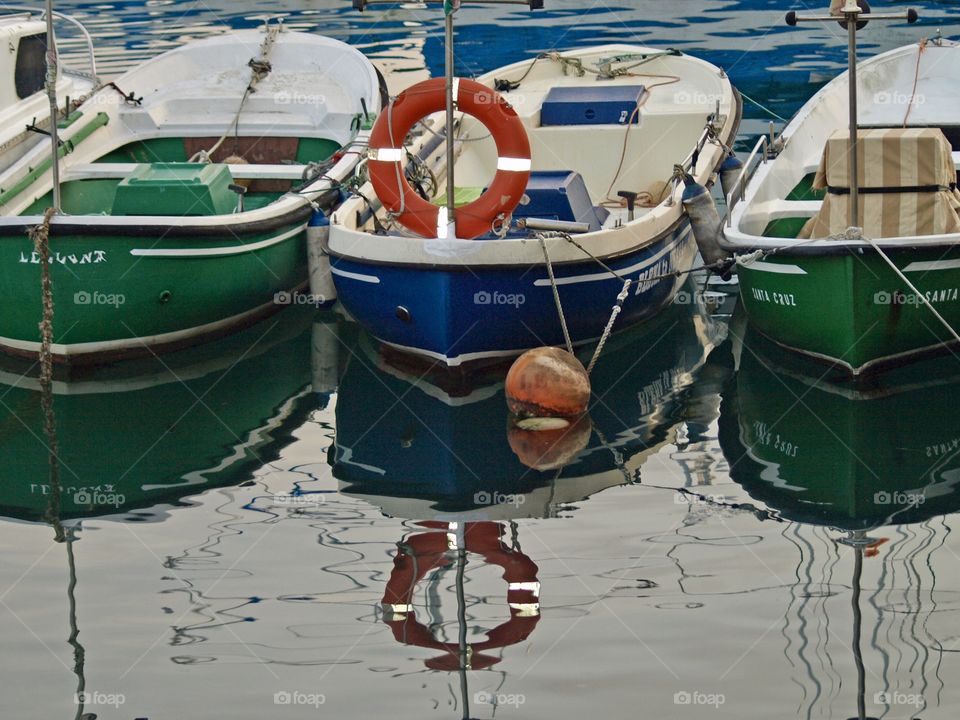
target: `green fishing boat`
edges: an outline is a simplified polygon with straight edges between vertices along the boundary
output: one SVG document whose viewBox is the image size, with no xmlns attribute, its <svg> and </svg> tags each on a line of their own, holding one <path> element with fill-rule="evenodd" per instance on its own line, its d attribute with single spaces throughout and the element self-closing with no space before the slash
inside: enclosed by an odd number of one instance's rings
<svg viewBox="0 0 960 720">
<path fill-rule="evenodd" d="M 762 137 L 746 165 L 746 171 L 728 198 L 729 223 L 723 230 L 722 246 L 736 256 L 742 303 L 753 326 L 780 345 L 844 368 L 848 374 L 860 375 L 940 351 L 960 340 L 960 196 L 956 189 L 960 147 L 960 88 L 955 71 L 960 64 L 960 44 L 941 39 L 904 46 L 858 64 L 852 84 L 849 71 L 828 84 L 800 110 L 773 144 Z M 846 125 L 851 84 L 857 89 L 853 112 L 857 129 L 854 137 Z M 849 170 L 851 158 L 856 156 L 856 172 Z"/>
<path fill-rule="evenodd" d="M 299 299 L 293 292 L 307 283 L 307 225 L 340 201 L 339 185 L 352 176 L 360 156 L 350 149 L 363 144 L 382 101 L 382 83 L 375 68 L 355 49 L 332 39 L 289 31 L 277 25 L 259 30 L 243 30 L 191 43 L 152 59 L 103 87 L 60 124 L 59 172 L 60 212 L 48 227 L 54 313 L 53 354 L 56 360 L 76 363 L 100 361 L 176 348 L 230 332 Z M 52 151 L 48 143 L 30 152 L 0 175 L 0 278 L 7 310 L 0 319 L 0 349 L 16 354 L 36 354 L 41 344 L 37 326 L 42 314 L 40 279 L 42 254 L 28 235 L 55 201 Z"/>
</svg>

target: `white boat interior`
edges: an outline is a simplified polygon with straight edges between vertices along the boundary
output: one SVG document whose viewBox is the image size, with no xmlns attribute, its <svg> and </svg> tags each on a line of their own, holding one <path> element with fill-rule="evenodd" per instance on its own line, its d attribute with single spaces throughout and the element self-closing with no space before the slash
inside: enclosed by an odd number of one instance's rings
<svg viewBox="0 0 960 720">
<path fill-rule="evenodd" d="M 277 25 L 265 29 L 235 31 L 185 45 L 143 63 L 102 88 L 83 104 L 61 131 L 61 139 L 71 144 L 60 161 L 63 208 L 73 223 L 128 224 L 130 215 L 144 216 L 137 222 L 171 222 L 171 216 L 183 215 L 183 222 L 218 225 L 228 213 L 238 222 L 254 222 L 291 189 L 300 188 L 324 175 L 343 180 L 356 164 L 358 155 L 347 151 L 352 142 L 363 146 L 372 120 L 381 107 L 382 91 L 376 70 L 357 49 L 330 38 L 294 32 Z M 43 212 L 52 188 L 48 143 L 28 154 L 0 176 L 0 224 L 14 224 Z M 189 208 L 151 206 L 149 185 L 165 178 L 174 184 L 197 183 L 210 198 Z M 121 200 L 132 193 L 145 196 L 131 205 Z M 294 197 L 282 201 L 304 203 Z"/>
<path fill-rule="evenodd" d="M 0 17 L 0 41 L 9 51 L 0 55 L 0 170 L 8 167 L 28 150 L 42 141 L 50 119 L 49 100 L 45 89 L 47 32 L 44 14 L 36 10 L 17 12 L 17 8 L 5 6 Z M 78 35 L 87 59 L 75 65 L 64 61 L 59 62 L 56 88 L 59 109 L 62 117 L 68 113 L 67 105 L 80 102 L 92 93 L 99 84 L 92 41 L 86 29 L 70 16 L 55 13 L 55 28 L 65 33 L 71 30 Z"/>
<path fill-rule="evenodd" d="M 532 173 L 527 193 L 513 217 L 557 219 L 589 224 L 589 231 L 581 237 L 599 252 L 616 252 L 661 234 L 680 221 L 682 185 L 674 174 L 675 165 L 685 165 L 698 182 L 707 184 L 726 151 L 720 140 L 729 144 L 740 117 L 739 98 L 722 70 L 706 62 L 676 52 L 629 45 L 609 45 L 565 53 L 554 53 L 511 65 L 478 78 L 483 85 L 497 88 L 517 113 L 530 140 Z M 498 155 L 492 135 L 477 118 L 457 114 L 456 205 L 475 200 L 490 183 L 497 169 Z M 372 184 L 360 189 L 363 197 L 348 201 L 334 217 L 334 233 L 345 234 L 344 242 L 365 257 L 363 235 L 387 234 L 400 238 L 412 236 L 385 212 L 376 199 Z M 442 112 L 418 125 L 410 152 L 422 160 L 407 171 L 418 179 L 427 199 L 440 206 L 446 203 L 445 144 L 437 142 L 445 123 Z M 500 246 L 498 235 L 482 235 L 484 246 Z M 632 214 L 620 192 L 637 194 Z M 526 236 L 526 232 L 507 234 L 506 241 Z M 381 236 L 377 256 L 387 252 Z M 377 216 L 375 221 L 366 200 L 371 200 Z"/>
<path fill-rule="evenodd" d="M 858 66 L 858 125 L 861 131 L 860 179 L 867 191 L 860 196 L 869 217 L 861 220 L 871 238 L 890 244 L 934 244 L 958 239 L 947 217 L 926 221 L 914 219 L 918 202 L 923 204 L 935 183 L 946 208 L 954 203 L 956 174 L 960 167 L 960 96 L 955 71 L 960 65 L 960 44 L 940 39 L 905 46 L 862 62 Z M 847 142 L 841 136 L 848 134 L 849 78 L 846 72 L 823 88 L 791 121 L 776 142 L 776 159 L 767 158 L 769 142 L 762 137 L 747 163 L 746 171 L 728 201 L 731 211 L 724 237 L 731 246 L 766 248 L 788 245 L 793 241 L 811 245 L 835 242 L 843 235 L 842 209 L 846 207 L 845 200 L 828 193 L 825 185 L 835 186 L 824 173 L 840 180 L 840 194 L 847 174 L 839 152 L 827 168 L 826 152 L 830 143 Z M 881 223 L 876 214 L 886 203 L 888 219 Z M 938 139 L 918 146 L 921 136 Z M 834 207 L 824 207 L 825 197 Z M 895 199 L 896 211 L 888 208 Z M 933 172 L 945 166 L 946 172 Z"/>
</svg>

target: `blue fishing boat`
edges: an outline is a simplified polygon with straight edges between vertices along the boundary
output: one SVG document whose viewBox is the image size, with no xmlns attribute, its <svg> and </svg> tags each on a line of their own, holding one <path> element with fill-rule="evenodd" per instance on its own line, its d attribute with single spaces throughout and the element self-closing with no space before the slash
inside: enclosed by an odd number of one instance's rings
<svg viewBox="0 0 960 720">
<path fill-rule="evenodd" d="M 618 330 L 643 321 L 673 302 L 687 272 L 697 264 L 697 247 L 683 203 L 686 185 L 709 186 L 728 155 L 741 118 L 740 98 L 721 68 L 676 51 L 629 45 L 608 45 L 561 53 L 549 53 L 493 71 L 473 81 L 454 79 L 455 112 L 452 124 L 444 117 L 444 80 L 433 79 L 404 91 L 381 115 L 372 134 L 367 166 L 370 181 L 332 215 L 328 241 L 314 254 L 314 293 L 327 295 L 334 290 L 347 312 L 383 344 L 453 367 L 507 357 L 537 346 L 587 343 L 604 335 L 614 306 L 619 307 Z M 453 148 L 447 148 L 447 127 L 453 127 Z M 317 258 L 329 264 L 318 271 Z"/>
</svg>

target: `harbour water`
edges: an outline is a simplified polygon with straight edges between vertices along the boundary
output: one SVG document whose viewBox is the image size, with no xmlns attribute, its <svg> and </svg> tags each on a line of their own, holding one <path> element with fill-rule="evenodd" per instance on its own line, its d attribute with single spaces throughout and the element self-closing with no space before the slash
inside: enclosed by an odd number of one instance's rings
<svg viewBox="0 0 960 720">
<path fill-rule="evenodd" d="M 730 298 L 707 297 L 691 286 L 662 318 L 612 338 L 595 371 L 590 423 L 570 435 L 564 456 L 539 460 L 535 440 L 507 424 L 502 369 L 471 378 L 439 376 L 381 354 L 372 340 L 335 313 L 293 307 L 229 339 L 177 354 L 104 369 L 56 385 L 53 413 L 61 463 L 52 475 L 40 395 L 28 364 L 0 368 L 0 616 L 3 717 L 37 719 L 396 717 L 468 718 L 953 718 L 960 708 L 958 636 L 960 542 L 954 529 L 960 479 L 960 360 L 947 356 L 854 388 L 771 347 L 746 329 Z M 466 8 L 459 17 L 458 72 L 473 75 L 547 49 L 622 41 L 681 48 L 723 66 L 744 94 L 786 118 L 843 67 L 846 46 L 836 27 L 785 28 L 782 3 L 759 0 L 679 0 L 666 15 L 663 3 L 640 0 L 609 5 L 547 0 L 547 11 Z M 58 3 L 93 29 L 103 73 L 114 73 L 187 40 L 264 21 L 262 2 Z M 268 7 L 291 27 L 332 35 L 369 52 L 395 86 L 442 70 L 441 13 L 412 6 L 355 13 L 347 2 L 283 0 Z M 951 2 L 915 2 L 925 19 L 920 27 L 889 26 L 864 33 L 864 55 L 888 49 L 929 34 L 960 35 L 960 12 Z M 743 141 L 762 131 L 771 114 L 748 102 Z"/>
</svg>

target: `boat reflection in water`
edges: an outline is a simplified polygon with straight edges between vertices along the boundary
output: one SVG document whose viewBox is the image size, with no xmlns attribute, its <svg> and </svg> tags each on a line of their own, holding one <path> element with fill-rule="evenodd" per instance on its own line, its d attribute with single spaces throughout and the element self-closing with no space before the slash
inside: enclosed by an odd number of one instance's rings
<svg viewBox="0 0 960 720">
<path fill-rule="evenodd" d="M 225 340 L 158 359 L 133 361 L 53 384 L 53 407 L 61 484 L 57 514 L 62 520 L 126 514 L 127 519 L 149 520 L 157 513 L 134 512 L 162 504 L 177 503 L 188 495 L 249 480 L 255 470 L 274 460 L 315 405 L 310 376 L 310 313 L 298 307 Z M 21 374 L 26 368 L 0 368 L 0 392 L 7 415 L 0 428 L 0 516 L 30 521 L 43 520 L 53 493 L 48 476 L 50 461 L 39 381 Z"/>
<path fill-rule="evenodd" d="M 956 633 L 938 624 L 944 609 L 952 609 L 952 591 L 938 589 L 938 575 L 950 579 L 952 557 L 939 557 L 951 531 L 949 514 L 960 510 L 960 432 L 951 419 L 960 403 L 960 365 L 955 358 L 930 361 L 894 372 L 868 386 L 831 381 L 821 368 L 777 348 L 748 328 L 743 343 L 733 342 L 737 370 L 723 394 L 719 438 L 733 479 L 772 513 L 763 517 L 784 523 L 783 536 L 795 545 L 800 555 L 783 632 L 787 656 L 803 689 L 804 716 L 849 717 L 849 696 L 842 699 L 827 687 L 840 687 L 843 660 L 832 655 L 853 651 L 857 685 L 857 719 L 907 713 L 911 718 L 938 706 L 945 685 L 939 674 L 947 639 Z M 845 596 L 851 625 L 836 623 Z M 863 592 L 873 627 L 864 632 Z M 838 699 L 845 708 L 836 712 L 830 706 Z"/>
<path fill-rule="evenodd" d="M 55 382 L 47 389 L 29 375 L 30 366 L 0 368 L 1 401 L 8 414 L 0 433 L 0 518 L 50 524 L 56 542 L 66 548 L 69 636 L 76 686 L 74 717 L 78 720 L 97 717 L 87 713 L 87 653 L 81 641 L 77 596 L 78 580 L 75 545 L 82 537 L 83 521 L 110 517 L 125 521 L 161 520 L 167 516 L 163 506 L 182 504 L 183 497 L 211 488 L 237 484 L 249 479 L 253 470 L 275 459 L 315 404 L 310 384 L 310 312 L 287 312 L 223 341 L 158 359 L 133 362 L 88 373 L 85 377 Z M 100 446 L 100 452 L 91 452 L 91 439 Z"/>
<path fill-rule="evenodd" d="M 496 704 L 510 701 L 499 692 L 502 682 L 471 696 L 467 673 L 494 668 L 506 648 L 526 641 L 540 620 L 540 586 L 537 563 L 521 550 L 519 519 L 552 517 L 571 505 L 607 488 L 639 481 L 639 468 L 646 457 L 677 438 L 678 427 L 684 418 L 686 396 L 719 332 L 699 307 L 676 305 L 655 323 L 611 339 L 592 376 L 594 398 L 588 420 L 544 455 L 541 444 L 509 427 L 501 372 L 487 382 L 409 372 L 388 363 L 363 334 L 354 339 L 340 384 L 336 412 L 336 439 L 329 458 L 342 493 L 364 499 L 389 516 L 409 521 L 406 534 L 397 544 L 394 565 L 382 598 L 382 617 L 398 643 L 427 649 L 426 668 L 459 673 L 459 699 L 464 718 L 469 717 L 471 704 Z M 455 573 L 456 621 L 446 629 L 438 589 L 446 571 Z M 465 583 L 486 567 L 493 567 L 505 585 L 487 596 Z M 485 623 L 475 613 L 481 607 L 499 607 L 505 619 L 473 642 L 468 631 Z M 320 325 L 315 348 L 330 347 L 323 339 L 334 329 L 332 323 Z M 419 586 L 427 586 L 426 603 L 415 607 Z M 314 368 L 333 366 L 330 360 L 318 360 Z"/>
<path fill-rule="evenodd" d="M 952 358 L 904 369 L 870 387 L 831 382 L 815 367 L 785 354 L 750 331 L 739 354 L 735 380 L 723 397 L 720 431 L 724 453 L 731 466 L 732 477 L 753 497 L 775 508 L 787 519 L 851 531 L 869 530 L 885 525 L 913 523 L 956 511 L 960 505 L 956 487 L 960 482 L 960 427 L 950 420 L 960 403 L 960 362 Z"/>
<path fill-rule="evenodd" d="M 638 480 L 638 468 L 647 456 L 676 438 L 677 425 L 683 419 L 685 398 L 717 337 L 718 329 L 699 307 L 675 305 L 654 322 L 611 338 L 592 374 L 593 396 L 585 431 L 570 432 L 547 458 L 521 433 L 509 426 L 503 386 L 504 368 L 486 382 L 400 369 L 379 356 L 368 336 L 360 335 L 349 355 L 340 385 L 336 417 L 337 436 L 329 460 L 343 489 L 382 507 L 387 514 L 401 517 L 498 520 L 517 516 L 513 505 L 518 493 L 524 497 L 521 517 L 547 517 L 560 506 L 585 498 L 605 488 Z M 593 347 L 580 351 L 581 359 L 589 360 Z"/>
</svg>

